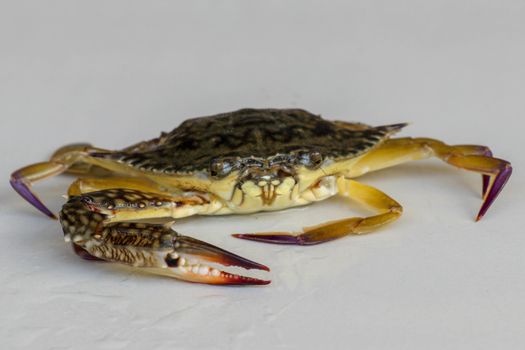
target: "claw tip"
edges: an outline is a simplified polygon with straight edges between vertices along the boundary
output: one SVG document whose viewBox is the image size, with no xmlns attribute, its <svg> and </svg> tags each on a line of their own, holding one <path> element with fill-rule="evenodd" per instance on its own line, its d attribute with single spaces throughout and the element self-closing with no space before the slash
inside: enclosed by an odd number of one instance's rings
<svg viewBox="0 0 525 350">
<path fill-rule="evenodd" d="M 263 270 L 269 272 L 270 272 L 270 268 L 262 264 L 259 264 L 261 268 L 261 270 Z"/>
</svg>

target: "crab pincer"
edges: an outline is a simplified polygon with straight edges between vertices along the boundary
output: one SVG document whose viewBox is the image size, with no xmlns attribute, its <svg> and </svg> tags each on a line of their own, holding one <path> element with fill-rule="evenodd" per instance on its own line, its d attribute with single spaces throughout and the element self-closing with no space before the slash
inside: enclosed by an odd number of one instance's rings
<svg viewBox="0 0 525 350">
<path fill-rule="evenodd" d="M 253 269 L 271 271 L 267 266 L 257 263 L 225 250 L 205 242 L 186 236 L 178 236 L 175 240 L 175 250 L 167 256 L 165 260 L 175 277 L 188 281 L 212 284 L 241 285 L 262 285 L 269 284 L 270 281 L 223 271 L 209 265 L 218 264 L 225 266 L 234 266 L 241 267 L 248 270 Z"/>
<path fill-rule="evenodd" d="M 160 197 L 156 194 L 119 190 L 105 190 L 72 197 L 63 207 L 60 217 L 65 239 L 73 244 L 74 251 L 83 258 L 89 260 L 101 260 L 129 265 L 147 272 L 164 275 L 191 282 L 228 285 L 265 285 L 271 281 L 224 271 L 222 267 L 236 266 L 248 270 L 252 269 L 269 271 L 268 267 L 203 241 L 179 234 L 171 228 L 171 222 L 164 224 L 157 224 L 127 221 L 123 222 L 119 220 L 130 219 L 130 214 L 136 213 L 138 218 L 162 216 L 172 206 L 167 197 Z M 136 202 L 141 203 L 135 213 L 131 210 Z"/>
</svg>

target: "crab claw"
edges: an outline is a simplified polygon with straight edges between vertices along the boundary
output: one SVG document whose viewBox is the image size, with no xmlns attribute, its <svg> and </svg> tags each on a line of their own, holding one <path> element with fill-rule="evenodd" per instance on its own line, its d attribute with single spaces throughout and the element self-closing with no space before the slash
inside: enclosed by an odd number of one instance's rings
<svg viewBox="0 0 525 350">
<path fill-rule="evenodd" d="M 269 271 L 267 266 L 257 263 L 210 244 L 187 236 L 177 236 L 174 243 L 175 251 L 169 254 L 166 258 L 166 262 L 172 275 L 177 278 L 192 282 L 227 285 L 265 285 L 270 283 L 271 281 L 236 274 L 223 271 L 210 265 L 210 263 L 219 264 L 225 266 L 237 266 L 246 269 L 255 269 Z"/>
</svg>

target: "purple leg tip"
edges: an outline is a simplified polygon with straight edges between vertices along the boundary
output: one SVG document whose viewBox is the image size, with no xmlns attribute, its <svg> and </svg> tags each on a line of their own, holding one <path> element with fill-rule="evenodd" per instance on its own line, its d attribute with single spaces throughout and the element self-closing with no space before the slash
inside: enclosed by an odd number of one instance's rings
<svg viewBox="0 0 525 350">
<path fill-rule="evenodd" d="M 314 239 L 307 234 L 292 235 L 285 233 L 279 234 L 281 233 L 260 233 L 258 234 L 232 234 L 233 237 L 247 240 L 268 243 L 274 244 L 293 245 L 300 245 L 304 246 L 309 245 L 315 245 L 332 239 L 322 240 Z"/>
<path fill-rule="evenodd" d="M 26 184 L 22 181 L 14 177 L 10 178 L 10 183 L 14 190 L 36 208 L 46 215 L 53 219 L 57 219 L 57 217 L 41 202 L 39 198 L 34 195 Z"/>
<path fill-rule="evenodd" d="M 304 244 L 303 243 L 299 236 L 294 236 L 286 234 L 233 234 L 232 236 L 236 238 L 260 242 L 277 244 L 300 245 Z"/>
<path fill-rule="evenodd" d="M 484 216 L 503 188 L 512 174 L 512 168 L 508 162 L 503 169 L 496 177 L 492 186 L 489 191 L 489 192 L 486 196 L 485 200 L 479 212 L 476 220 L 478 221 Z"/>
</svg>

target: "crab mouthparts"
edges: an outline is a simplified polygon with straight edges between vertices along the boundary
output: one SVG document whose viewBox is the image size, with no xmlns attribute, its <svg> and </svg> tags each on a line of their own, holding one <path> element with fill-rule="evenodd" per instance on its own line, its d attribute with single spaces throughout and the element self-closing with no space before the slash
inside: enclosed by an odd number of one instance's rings
<svg viewBox="0 0 525 350">
<path fill-rule="evenodd" d="M 264 205 L 271 205 L 275 199 L 277 195 L 276 190 L 275 192 L 276 186 L 271 184 L 267 184 L 259 187 L 261 187 L 261 198 Z"/>
<path fill-rule="evenodd" d="M 272 205 L 278 196 L 286 195 L 290 195 L 291 192 L 296 184 L 296 180 L 292 177 L 286 177 L 283 179 L 267 179 L 263 177 L 254 182 L 255 179 L 239 183 L 238 187 L 244 195 L 254 198 L 260 199 L 263 205 L 269 206 Z"/>
<path fill-rule="evenodd" d="M 186 236 L 178 236 L 174 242 L 175 250 L 167 255 L 165 259 L 166 263 L 175 277 L 192 282 L 212 284 L 231 285 L 265 285 L 270 283 L 271 281 L 224 271 L 212 264 L 219 264 L 225 266 L 235 266 L 243 268 L 247 270 L 253 269 L 271 271 L 268 267 L 235 254 L 205 242 Z"/>
</svg>

